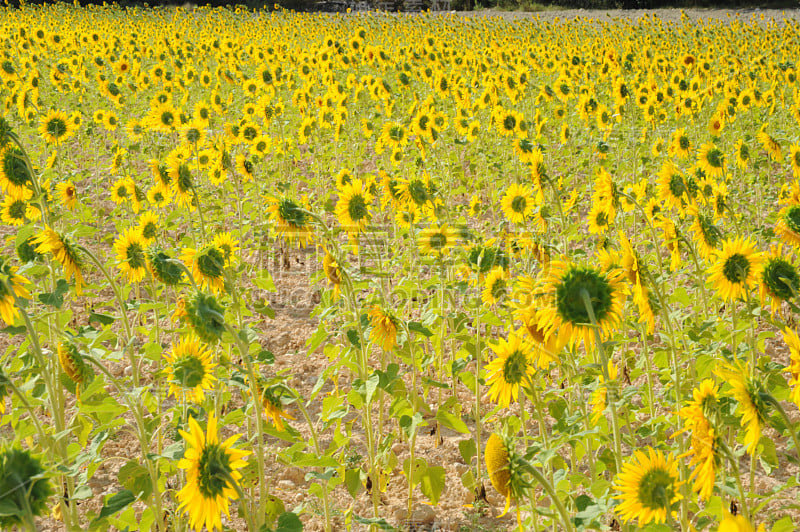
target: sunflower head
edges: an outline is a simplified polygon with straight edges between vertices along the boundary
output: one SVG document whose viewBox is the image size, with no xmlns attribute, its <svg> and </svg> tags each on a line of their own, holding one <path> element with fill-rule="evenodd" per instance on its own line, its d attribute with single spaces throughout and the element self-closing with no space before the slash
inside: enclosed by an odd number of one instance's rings
<svg viewBox="0 0 800 532">
<path fill-rule="evenodd" d="M 70 342 L 61 342 L 58 346 L 57 351 L 59 362 L 63 371 L 76 385 L 77 390 L 76 395 L 80 395 L 80 386 L 86 384 L 93 374 L 91 367 L 84 362 L 83 357 L 76 346 Z"/>
<path fill-rule="evenodd" d="M 647 451 L 636 451 L 632 460 L 624 464 L 616 480 L 615 489 L 620 493 L 614 497 L 622 501 L 615 509 L 623 521 L 637 519 L 640 526 L 651 522 L 664 523 L 672 513 L 674 504 L 681 499 L 678 467 L 678 463 L 673 455 L 667 455 L 648 446 Z"/>
<path fill-rule="evenodd" d="M 186 318 L 193 330 L 201 340 L 209 344 L 214 344 L 221 338 L 222 334 L 225 330 L 224 313 L 223 307 L 219 304 L 214 296 L 205 294 L 203 292 L 197 291 L 192 297 L 187 300 L 185 306 Z"/>
<path fill-rule="evenodd" d="M 488 474 L 494 488 L 506 498 L 506 505 L 501 517 L 507 512 L 512 502 L 516 502 L 525 497 L 531 485 L 526 472 L 530 466 L 521 455 L 517 453 L 514 440 L 511 436 L 504 432 L 502 434 L 492 433 L 487 441 L 484 454 Z"/>
<path fill-rule="evenodd" d="M 767 296 L 771 297 L 773 312 L 777 307 L 781 301 L 791 300 L 800 293 L 800 276 L 795 265 L 785 258 L 782 253 L 780 246 L 772 250 L 765 262 L 760 281 L 760 293 L 763 305 Z"/>
<path fill-rule="evenodd" d="M 167 355 L 167 379 L 169 383 L 169 393 L 177 398 L 185 397 L 189 402 L 199 403 L 203 400 L 205 390 L 211 389 L 216 378 L 212 373 L 217 364 L 211 362 L 211 353 L 195 339 L 189 338 L 181 341 L 173 346 L 171 354 Z"/>
<path fill-rule="evenodd" d="M 45 475 L 45 471 L 38 460 L 27 451 L 14 448 L 6 448 L 0 455 L 0 491 L 3 495 L 4 510 L 0 518 L 0 527 L 9 530 L 17 526 L 24 529 L 25 517 L 29 512 L 34 516 L 45 515 L 47 508 L 47 501 L 54 492 L 49 480 Z"/>
<path fill-rule="evenodd" d="M 175 286 L 181 282 L 184 275 L 184 271 L 182 267 L 174 262 L 172 258 L 164 250 L 157 246 L 151 246 L 147 251 L 146 255 L 148 267 L 155 278 L 166 285 L 171 286 Z"/>
</svg>

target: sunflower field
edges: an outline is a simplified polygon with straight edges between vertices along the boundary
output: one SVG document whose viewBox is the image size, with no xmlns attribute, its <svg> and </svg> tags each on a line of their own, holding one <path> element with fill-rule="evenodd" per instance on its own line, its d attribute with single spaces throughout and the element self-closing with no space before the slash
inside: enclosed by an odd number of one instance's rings
<svg viewBox="0 0 800 532">
<path fill-rule="evenodd" d="M 733 17 L 723 23 L 691 19 L 575 20 L 380 13 L 300 14 L 278 9 L 84 7 L 58 4 L 1 9 L 0 232 L 0 528 L 4 530 L 290 531 L 309 530 L 509 530 L 792 531 L 800 527 L 800 338 L 797 333 L 800 298 L 800 87 L 797 68 L 800 22 Z"/>
</svg>

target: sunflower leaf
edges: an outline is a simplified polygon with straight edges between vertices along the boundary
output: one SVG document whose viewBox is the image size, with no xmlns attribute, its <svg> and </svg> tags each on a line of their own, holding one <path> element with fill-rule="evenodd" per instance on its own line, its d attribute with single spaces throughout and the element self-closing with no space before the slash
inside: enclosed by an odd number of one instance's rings
<svg viewBox="0 0 800 532">
<path fill-rule="evenodd" d="M 117 513 L 133 503 L 137 499 L 133 492 L 127 489 L 123 489 L 107 499 L 97 518 L 92 523 L 90 528 L 94 528 L 100 522 L 104 519 Z"/>
</svg>

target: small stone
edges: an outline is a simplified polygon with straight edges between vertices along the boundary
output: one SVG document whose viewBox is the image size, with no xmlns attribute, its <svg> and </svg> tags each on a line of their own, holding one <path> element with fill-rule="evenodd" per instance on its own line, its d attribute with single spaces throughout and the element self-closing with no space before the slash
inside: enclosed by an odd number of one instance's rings
<svg viewBox="0 0 800 532">
<path fill-rule="evenodd" d="M 124 372 L 123 372 L 125 376 L 131 376 L 133 372 L 132 370 L 132 366 L 129 365 L 124 368 Z"/>
<path fill-rule="evenodd" d="M 454 468 L 458 475 L 461 476 L 467 472 L 469 470 L 469 466 L 465 464 L 461 463 L 454 463 Z"/>
<path fill-rule="evenodd" d="M 295 489 L 295 484 L 288 480 L 281 480 L 277 482 L 277 486 L 279 490 L 288 491 L 294 491 Z"/>
<path fill-rule="evenodd" d="M 405 444 L 400 443 L 397 443 L 392 446 L 392 452 L 396 455 L 400 455 L 403 451 L 407 450 Z"/>
<path fill-rule="evenodd" d="M 304 475 L 302 471 L 298 468 L 291 467 L 287 468 L 282 476 L 282 479 L 290 481 L 296 485 L 301 485 L 304 481 Z"/>
<path fill-rule="evenodd" d="M 471 490 L 466 490 L 464 496 L 462 500 L 462 504 L 465 505 L 470 505 L 474 503 L 475 501 L 475 493 Z"/>
</svg>

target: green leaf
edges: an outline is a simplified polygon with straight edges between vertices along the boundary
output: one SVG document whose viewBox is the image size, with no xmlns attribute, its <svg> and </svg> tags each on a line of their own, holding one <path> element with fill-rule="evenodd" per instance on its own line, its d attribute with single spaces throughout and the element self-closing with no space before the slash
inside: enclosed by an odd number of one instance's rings
<svg viewBox="0 0 800 532">
<path fill-rule="evenodd" d="M 361 488 L 360 474 L 360 470 L 356 469 L 349 469 L 345 471 L 345 484 L 349 493 L 351 497 L 356 498 Z"/>
<path fill-rule="evenodd" d="M 438 504 L 439 498 L 442 494 L 446 479 L 446 473 L 444 467 L 438 466 L 428 466 L 422 474 L 420 488 L 422 492 L 434 505 Z"/>
<path fill-rule="evenodd" d="M 253 283 L 259 288 L 266 291 L 271 292 L 275 292 L 277 291 L 273 280 L 271 275 L 267 269 L 261 271 L 259 276 L 253 279 Z"/>
<path fill-rule="evenodd" d="M 433 336 L 433 333 L 419 322 L 414 321 L 410 321 L 408 324 L 408 328 L 410 331 L 418 333 L 424 335 L 425 337 L 429 337 Z"/>
<path fill-rule="evenodd" d="M 89 316 L 88 321 L 90 324 L 94 321 L 102 325 L 109 325 L 117 319 L 111 315 L 93 312 Z"/>
<path fill-rule="evenodd" d="M 265 504 L 266 519 L 268 524 L 274 523 L 277 517 L 285 513 L 285 507 L 282 501 L 278 498 L 272 495 L 267 495 L 268 499 Z"/>
<path fill-rule="evenodd" d="M 349 329 L 346 334 L 349 341 L 355 348 L 360 348 L 361 346 L 360 338 L 358 332 L 354 329 Z"/>
<path fill-rule="evenodd" d="M 459 441 L 458 445 L 460 454 L 465 463 L 469 465 L 473 457 L 477 456 L 477 446 L 474 440 L 470 438 Z"/>
<path fill-rule="evenodd" d="M 54 292 L 38 294 L 38 300 L 44 304 L 59 309 L 63 306 L 63 296 L 69 291 L 69 284 L 63 279 L 58 279 Z"/>
<path fill-rule="evenodd" d="M 257 313 L 264 315 L 271 319 L 275 319 L 275 312 L 266 300 L 259 300 L 254 303 L 253 308 Z"/>
<path fill-rule="evenodd" d="M 285 512 L 279 516 L 276 527 L 275 532 L 302 532 L 303 528 L 303 525 L 298 516 L 292 512 Z"/>
<path fill-rule="evenodd" d="M 436 416 L 436 420 L 443 426 L 463 434 L 469 434 L 469 429 L 464 421 L 449 411 L 446 405 L 442 405 L 437 411 Z"/>
<path fill-rule="evenodd" d="M 135 495 L 129 489 L 123 489 L 107 499 L 97 518 L 92 522 L 91 529 L 102 520 L 117 513 L 133 503 L 136 499 Z"/>
<path fill-rule="evenodd" d="M 117 476 L 120 483 L 123 487 L 129 490 L 140 499 L 146 499 L 150 494 L 152 490 L 152 484 L 147 469 L 135 460 L 131 460 L 122 466 Z"/>
<path fill-rule="evenodd" d="M 775 522 L 770 532 L 790 532 L 796 529 L 791 517 L 786 516 Z"/>
</svg>

